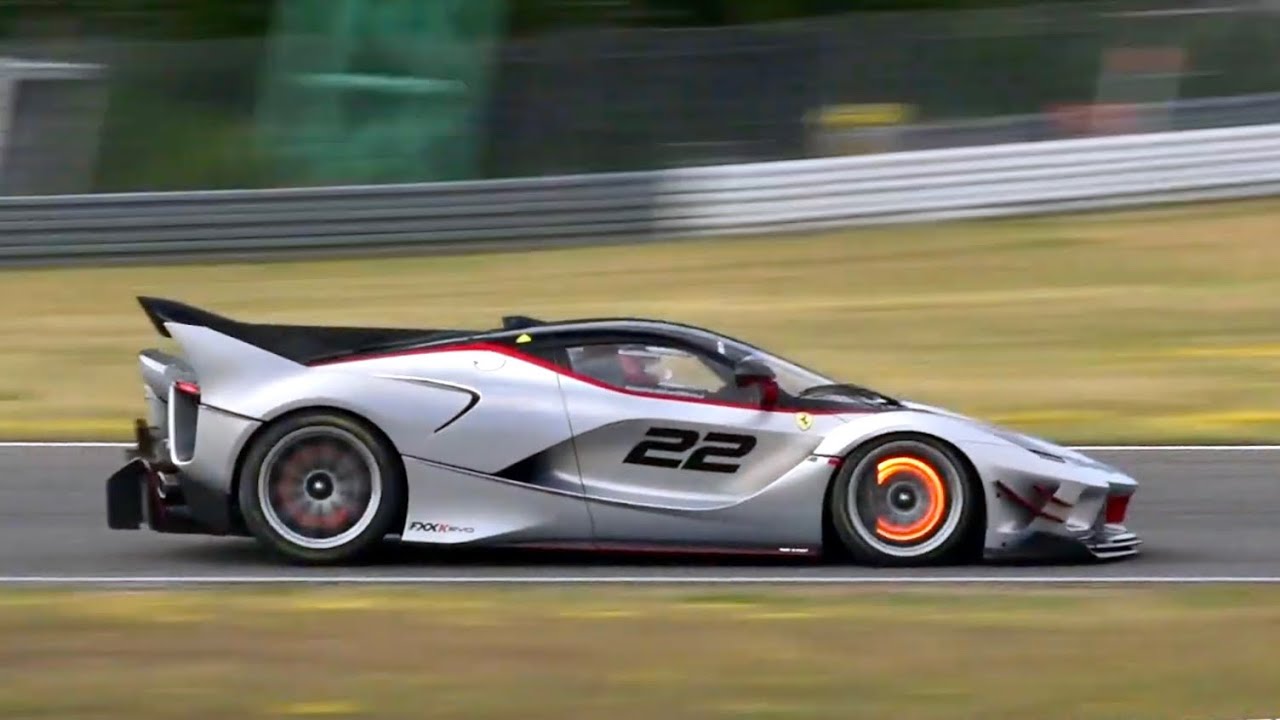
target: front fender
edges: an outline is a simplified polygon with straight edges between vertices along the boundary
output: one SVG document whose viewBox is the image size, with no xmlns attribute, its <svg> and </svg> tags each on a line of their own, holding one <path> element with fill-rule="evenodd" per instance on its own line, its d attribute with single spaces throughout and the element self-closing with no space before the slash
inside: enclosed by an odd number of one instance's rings
<svg viewBox="0 0 1280 720">
<path fill-rule="evenodd" d="M 853 418 L 828 434 L 813 452 L 816 456 L 843 457 L 860 445 L 876 437 L 897 433 L 910 432 L 936 436 L 955 445 L 974 444 L 989 444 L 1008 445 L 1006 441 L 974 424 L 952 417 L 910 409 L 904 409 Z"/>
</svg>

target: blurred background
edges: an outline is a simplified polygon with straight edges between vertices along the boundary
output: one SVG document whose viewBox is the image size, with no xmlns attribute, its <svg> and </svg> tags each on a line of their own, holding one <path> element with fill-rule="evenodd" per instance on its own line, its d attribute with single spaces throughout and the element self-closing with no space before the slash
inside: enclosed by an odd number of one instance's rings
<svg viewBox="0 0 1280 720">
<path fill-rule="evenodd" d="M 134 353 L 157 342 L 132 299 L 138 293 L 175 297 L 231 315 L 281 322 L 488 327 L 511 312 L 547 316 L 649 315 L 712 326 L 844 377 L 1067 441 L 1262 440 L 1280 433 L 1279 277 L 1274 233 L 1280 162 L 1280 0 L 416 0 L 0 0 L 0 305 L 0 435 L 19 439 L 126 435 L 136 409 Z M 449 257 L 431 250 L 563 247 L 612 243 L 613 249 Z M 304 264 L 297 250 L 357 256 L 346 264 Z M 215 254 L 221 261 L 157 272 L 146 265 Z M 421 256 L 379 265 L 372 256 L 385 250 Z M 1186 200 L 1248 199 L 1227 209 Z M 264 249 L 298 263 L 260 264 Z M 91 266 L 129 259 L 135 272 Z M 32 263 L 60 266 L 48 272 L 18 269 Z M 1101 217 L 1121 205 L 1139 215 Z M 1011 215 L 1088 210 L 1045 218 Z M 341 296 L 342 319 L 326 314 Z"/>
<path fill-rule="evenodd" d="M 0 442 L 0 482 L 0 577 L 110 573 L 185 576 L 283 573 L 256 552 L 217 540 L 122 536 L 103 527 L 102 480 L 118 467 L 119 448 L 33 448 L 52 440 L 128 440 L 142 410 L 137 351 L 162 345 L 134 297 L 167 296 L 250 322 L 490 328 L 503 316 L 651 315 L 707 325 L 841 378 L 1068 443 L 1273 442 L 1280 434 L 1280 245 L 1280 0 L 0 0 Z M 783 596 L 719 587 L 707 592 L 529 588 L 397 594 L 263 592 L 0 597 L 0 717 L 207 718 L 282 716 L 609 718 L 763 717 L 1048 718 L 1275 717 L 1279 603 L 1261 591 L 1208 588 L 1201 594 L 907 593 L 807 589 Z M 1156 561 L 1134 573 L 1275 576 L 1274 460 L 1158 454 L 1126 460 L 1157 499 L 1135 501 L 1137 532 L 1150 535 Z M 570 237 L 614 246 L 445 255 L 424 248 L 515 241 L 520 250 Z M 1166 208 L 1009 219 L 1028 210 L 1101 210 L 1175 200 Z M 420 250 L 419 257 L 372 258 L 378 243 Z M 245 262 L 244 254 L 277 247 L 287 262 Z M 970 147 L 962 160 L 901 153 Z M 356 257 L 330 262 L 295 253 L 337 249 Z M 221 262 L 164 264 L 214 250 Z M 1186 205 L 1181 200 L 1253 198 L 1253 202 Z M 255 193 L 266 189 L 370 185 L 311 191 Z M 1109 137 L 1103 147 L 1053 141 Z M 248 193 L 154 194 L 234 188 Z"/>
<path fill-rule="evenodd" d="M 1068 2 L 1057 3 L 979 0 L 438 0 L 417 3 L 342 0 L 0 0 L 0 193 L 13 195 L 465 180 L 722 164 L 1273 122 L 1280 114 L 1280 4 L 1269 0 Z"/>
</svg>

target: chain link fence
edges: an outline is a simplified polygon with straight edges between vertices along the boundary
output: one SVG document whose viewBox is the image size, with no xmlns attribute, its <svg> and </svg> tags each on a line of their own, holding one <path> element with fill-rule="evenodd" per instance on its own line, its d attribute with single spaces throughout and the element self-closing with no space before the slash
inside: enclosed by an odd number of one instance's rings
<svg viewBox="0 0 1280 720">
<path fill-rule="evenodd" d="M 581 30 L 506 41 L 497 51 L 493 93 L 479 123 L 485 135 L 482 178 L 635 170 L 827 156 L 1280 121 L 1280 1 L 1213 2 L 1082 2 L 984 11 L 859 14 L 759 26 L 666 30 Z M 93 81 L 103 84 L 106 100 L 72 124 L 64 117 L 55 125 L 64 136 L 92 136 L 93 161 L 77 192 L 281 187 L 298 183 L 276 168 L 255 136 L 255 112 L 267 47 L 261 38 L 164 42 L 77 37 L 60 42 L 0 38 L 0 57 L 89 64 L 103 68 Z M 67 106 L 49 101 L 30 111 Z"/>
</svg>

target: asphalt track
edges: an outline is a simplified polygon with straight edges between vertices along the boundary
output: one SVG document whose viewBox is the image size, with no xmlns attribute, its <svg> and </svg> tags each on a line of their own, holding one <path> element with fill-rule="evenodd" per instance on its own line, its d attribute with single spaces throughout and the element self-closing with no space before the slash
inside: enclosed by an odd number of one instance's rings
<svg viewBox="0 0 1280 720">
<path fill-rule="evenodd" d="M 793 558 L 760 560 L 627 557 L 528 553 L 444 553 L 392 546 L 370 565 L 353 569 L 317 569 L 283 566 L 263 554 L 251 540 L 165 536 L 148 532 L 111 531 L 105 527 L 103 482 L 124 457 L 119 447 L 0 446 L 0 582 L 160 582 L 353 581 L 406 582 L 674 581 L 683 582 L 846 582 L 984 580 L 1025 582 L 1095 580 L 1116 582 L 1138 580 L 1280 581 L 1280 447 L 1085 449 L 1093 455 L 1133 473 L 1142 484 L 1131 508 L 1130 526 L 1145 539 L 1144 553 L 1137 558 L 1109 563 L 964 567 L 905 571 L 849 567 Z"/>
</svg>

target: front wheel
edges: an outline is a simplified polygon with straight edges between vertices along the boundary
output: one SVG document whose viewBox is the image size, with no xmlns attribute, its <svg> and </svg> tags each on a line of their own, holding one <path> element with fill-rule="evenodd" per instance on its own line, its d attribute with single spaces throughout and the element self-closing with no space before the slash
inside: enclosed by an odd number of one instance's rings
<svg viewBox="0 0 1280 720">
<path fill-rule="evenodd" d="M 404 502 L 403 474 L 392 449 L 360 422 L 336 413 L 314 412 L 289 417 L 267 428 L 255 441 L 244 462 L 239 481 L 239 502 L 247 527 L 260 542 L 288 560 L 306 564 L 328 564 L 354 561 L 374 548 L 389 534 Z"/>
<path fill-rule="evenodd" d="M 976 515 L 978 501 L 964 465 L 954 452 L 940 443 L 926 438 L 882 440 L 853 453 L 843 464 L 834 482 L 827 509 L 835 530 L 844 548 L 859 563 L 882 566 L 901 566 L 934 564 L 949 558 L 965 539 Z"/>
</svg>

